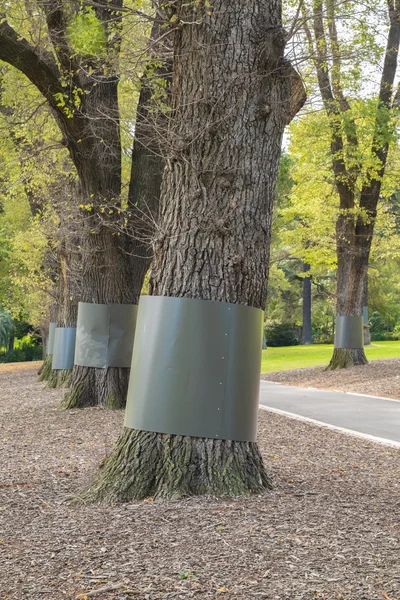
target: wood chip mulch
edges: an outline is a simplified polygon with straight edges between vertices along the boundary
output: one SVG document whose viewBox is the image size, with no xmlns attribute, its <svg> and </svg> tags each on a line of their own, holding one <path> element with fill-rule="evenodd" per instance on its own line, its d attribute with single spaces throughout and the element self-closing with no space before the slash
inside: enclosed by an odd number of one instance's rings
<svg viewBox="0 0 400 600">
<path fill-rule="evenodd" d="M 148 501 L 117 506 L 71 506 L 65 501 L 80 489 L 94 472 L 97 464 L 111 449 L 122 425 L 123 413 L 93 409 L 65 411 L 56 410 L 63 392 L 47 389 L 37 381 L 36 369 L 4 370 L 0 370 L 0 600 L 50 600 L 94 598 L 100 600 L 218 599 L 253 600 L 345 599 L 350 600 L 400 600 L 400 451 L 323 428 L 262 411 L 260 415 L 259 441 L 276 488 L 263 496 L 230 499 L 197 498 L 163 503 Z"/>
<path fill-rule="evenodd" d="M 367 365 L 332 371 L 325 371 L 323 366 L 267 373 L 262 375 L 262 379 L 276 382 L 286 385 L 292 385 L 302 387 L 313 387 L 321 389 L 342 391 L 400 399 L 400 359 L 374 360 Z"/>
</svg>

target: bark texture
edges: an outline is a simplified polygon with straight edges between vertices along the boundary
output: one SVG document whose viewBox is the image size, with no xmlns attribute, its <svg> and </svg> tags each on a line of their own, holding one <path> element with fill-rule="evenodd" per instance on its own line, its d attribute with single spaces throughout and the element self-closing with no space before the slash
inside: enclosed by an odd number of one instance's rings
<svg viewBox="0 0 400 600">
<path fill-rule="evenodd" d="M 173 111 L 168 134 L 170 145 L 163 178 L 160 218 L 154 245 L 154 258 L 149 287 L 150 294 L 238 303 L 260 308 L 266 304 L 271 217 L 283 130 L 305 100 L 304 89 L 285 58 L 280 1 L 254 0 L 244 3 L 238 0 L 215 0 L 208 9 L 198 2 L 176 2 L 173 22 L 178 25 L 175 37 L 172 100 Z M 158 498 L 173 498 L 196 494 L 233 495 L 267 490 L 270 484 L 256 444 L 152 433 L 125 429 L 115 449 L 92 486 L 83 495 L 85 501 L 126 501 L 151 495 Z"/>
<path fill-rule="evenodd" d="M 266 474 L 257 444 L 160 434 L 149 432 L 135 431 L 125 428 L 111 456 L 103 465 L 98 476 L 92 486 L 79 497 L 78 501 L 90 502 L 94 500 L 98 502 L 106 501 L 112 503 L 128 501 L 134 498 L 140 500 L 150 497 L 158 499 L 176 499 L 188 496 L 207 494 L 222 496 L 231 496 L 252 493 L 258 493 L 270 488 L 271 484 Z"/>
<path fill-rule="evenodd" d="M 47 354 L 39 371 L 38 376 L 38 381 L 41 382 L 48 381 L 52 376 L 53 371 L 52 368 L 52 360 L 53 356 L 48 354 Z"/>
</svg>

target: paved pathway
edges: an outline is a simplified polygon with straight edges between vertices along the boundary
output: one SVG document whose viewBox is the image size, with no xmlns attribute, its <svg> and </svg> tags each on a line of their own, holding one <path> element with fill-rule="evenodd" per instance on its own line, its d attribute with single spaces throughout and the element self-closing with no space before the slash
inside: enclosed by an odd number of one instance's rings
<svg viewBox="0 0 400 600">
<path fill-rule="evenodd" d="M 392 442 L 400 447 L 400 401 L 376 398 L 354 394 L 296 387 L 261 381 L 260 390 L 260 404 L 264 407 L 286 412 L 287 413 L 361 434 L 366 437 L 373 437 Z"/>
</svg>

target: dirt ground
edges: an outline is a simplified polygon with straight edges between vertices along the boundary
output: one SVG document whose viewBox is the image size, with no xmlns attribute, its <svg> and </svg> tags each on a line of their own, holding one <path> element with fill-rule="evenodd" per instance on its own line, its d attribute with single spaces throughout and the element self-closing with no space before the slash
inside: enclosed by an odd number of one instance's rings
<svg viewBox="0 0 400 600">
<path fill-rule="evenodd" d="M 94 472 L 97 464 L 110 450 L 122 425 L 123 413 L 95 409 L 60 411 L 56 409 L 62 392 L 48 389 L 36 381 L 36 369 L 10 369 L 0 368 L 0 600 L 51 600 L 93 598 L 101 600 L 218 599 L 227 600 L 278 599 L 282 600 L 323 599 L 367 600 L 377 599 L 400 600 L 400 451 L 263 411 L 260 415 L 259 441 L 276 489 L 264 496 L 219 500 L 206 498 L 160 503 L 149 501 L 118 506 L 69 506 L 66 500 L 81 488 Z"/>
<path fill-rule="evenodd" d="M 261 377 L 265 380 L 277 382 L 287 385 L 293 385 L 303 387 L 311 387 L 330 390 L 344 391 L 400 399 L 400 359 L 389 359 L 387 360 L 371 361 L 368 365 L 335 371 L 324 371 L 324 367 L 316 367 L 266 373 Z"/>
</svg>

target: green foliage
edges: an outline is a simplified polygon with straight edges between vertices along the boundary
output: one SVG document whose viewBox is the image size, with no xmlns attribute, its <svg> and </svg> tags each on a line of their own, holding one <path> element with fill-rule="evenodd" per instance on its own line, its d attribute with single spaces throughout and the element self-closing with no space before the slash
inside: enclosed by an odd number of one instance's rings
<svg viewBox="0 0 400 600">
<path fill-rule="evenodd" d="M 266 339 L 267 345 L 271 347 L 288 346 L 294 346 L 299 344 L 299 338 L 295 335 L 294 330 L 293 324 L 287 323 L 277 323 L 269 320 L 265 322 L 264 330 L 264 334 Z"/>
<path fill-rule="evenodd" d="M 383 317 L 379 312 L 375 311 L 370 315 L 369 321 L 369 325 L 371 337 L 371 341 L 400 340 L 400 323 L 393 328 L 393 331 L 389 331 L 387 323 Z"/>
<path fill-rule="evenodd" d="M 102 56 L 106 51 L 107 35 L 104 26 L 96 16 L 95 10 L 91 8 L 87 8 L 72 17 L 71 22 L 67 28 L 67 34 L 69 43 L 75 52 L 82 56 Z"/>
<path fill-rule="evenodd" d="M 0 306 L 0 346 L 6 346 L 7 348 L 10 338 L 14 332 L 14 325 L 11 316 L 8 311 L 3 309 Z"/>
</svg>

